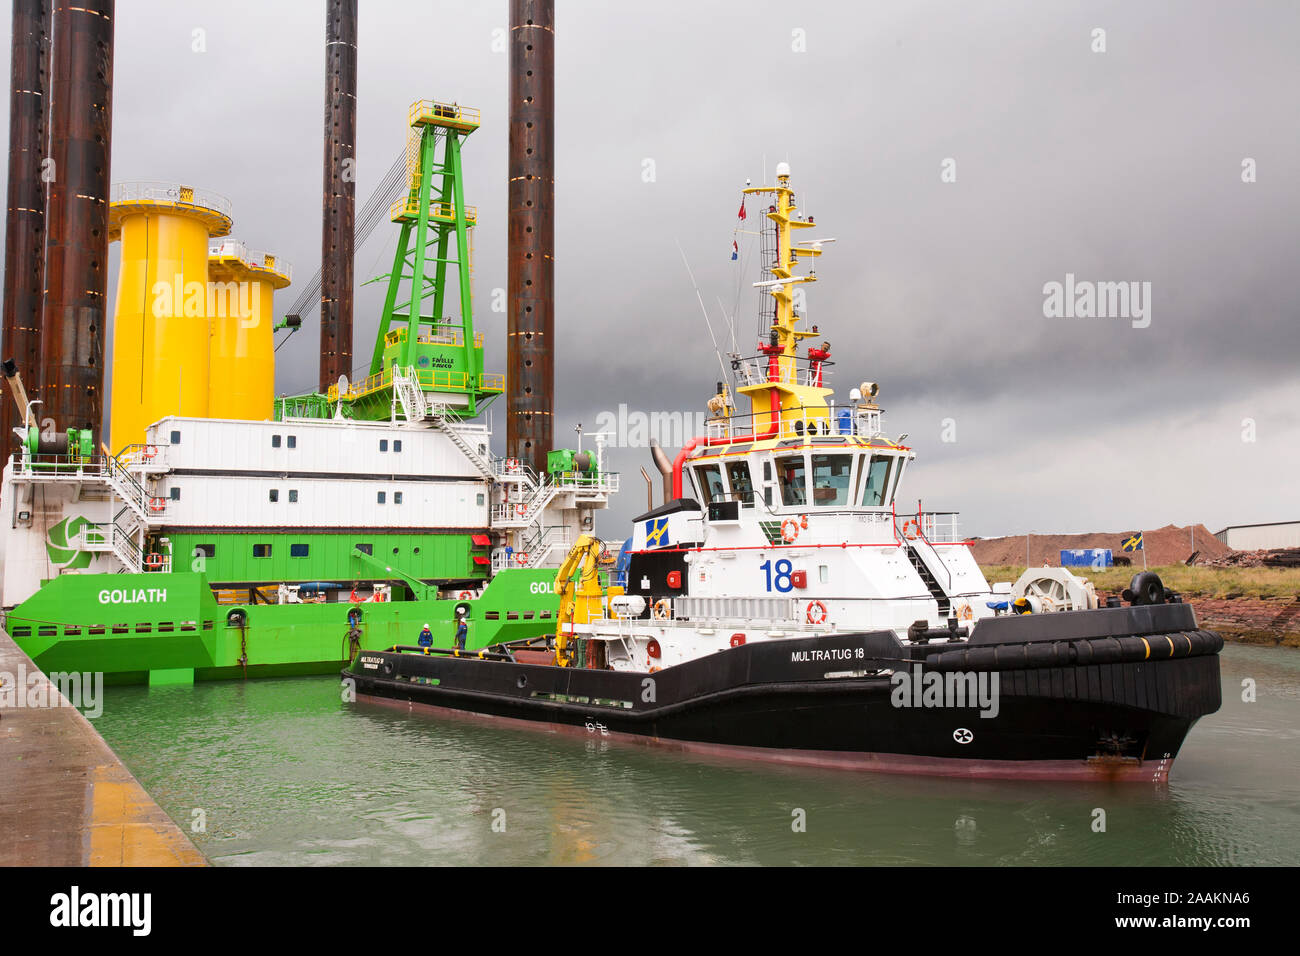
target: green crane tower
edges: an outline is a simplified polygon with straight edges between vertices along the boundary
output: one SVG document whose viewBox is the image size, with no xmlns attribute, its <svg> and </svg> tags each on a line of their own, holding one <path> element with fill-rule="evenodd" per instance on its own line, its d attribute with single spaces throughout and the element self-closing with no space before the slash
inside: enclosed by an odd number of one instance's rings
<svg viewBox="0 0 1300 956">
<path fill-rule="evenodd" d="M 399 407 L 411 413 L 400 388 L 415 383 L 424 398 L 420 408 L 436 407 L 441 414 L 464 419 L 477 415 L 485 402 L 505 391 L 504 374 L 483 372 L 483 337 L 474 331 L 471 284 L 472 270 L 471 231 L 478 211 L 464 202 L 462 150 L 465 139 L 480 125 L 479 109 L 427 100 L 414 102 L 407 113 L 411 128 L 406 150 L 408 190 L 391 208 L 390 219 L 401 227 L 367 378 L 330 387 L 325 395 L 313 394 L 284 399 L 276 405 L 278 417 L 344 417 L 363 420 L 385 420 Z"/>
</svg>

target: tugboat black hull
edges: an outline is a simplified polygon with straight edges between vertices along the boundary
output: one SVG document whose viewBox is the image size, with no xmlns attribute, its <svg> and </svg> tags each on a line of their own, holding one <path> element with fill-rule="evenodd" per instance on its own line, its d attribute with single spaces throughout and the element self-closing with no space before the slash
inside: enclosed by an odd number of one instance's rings
<svg viewBox="0 0 1300 956">
<path fill-rule="evenodd" d="M 979 630 L 963 645 L 904 645 L 889 631 L 755 642 L 647 674 L 394 652 L 363 652 L 344 673 L 360 697 L 411 704 L 578 734 L 629 738 L 688 751 L 815 766 L 974 777 L 1164 781 L 1192 724 L 1220 707 L 1219 636 L 1207 631 L 1166 629 L 1166 624 L 1188 624 L 1191 609 L 1170 607 L 1037 616 L 1033 634 L 1025 624 Z M 1144 611 L 1136 628 L 1122 613 Z"/>
</svg>

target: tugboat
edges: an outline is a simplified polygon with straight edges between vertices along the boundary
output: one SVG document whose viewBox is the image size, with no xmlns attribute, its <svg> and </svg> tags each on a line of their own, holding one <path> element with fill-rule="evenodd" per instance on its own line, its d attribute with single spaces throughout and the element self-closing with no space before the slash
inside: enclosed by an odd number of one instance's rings
<svg viewBox="0 0 1300 956">
<path fill-rule="evenodd" d="M 466 653 L 401 645 L 357 654 L 342 674 L 360 699 L 385 699 L 583 734 L 619 736 L 684 750 L 816 766 L 976 777 L 1164 781 L 1191 726 L 1220 707 L 1219 635 L 1199 628 L 1193 610 L 1151 573 L 1137 575 L 1123 597 L 1101 606 L 1089 582 L 1062 568 L 1028 569 L 1017 582 L 989 585 L 949 512 L 898 513 L 895 494 L 914 451 L 884 434 L 878 386 L 864 381 L 837 407 L 829 385 L 831 347 L 800 313 L 795 288 L 816 281 L 815 265 L 828 239 L 795 239 L 817 226 L 798 212 L 787 164 L 780 164 L 775 186 L 745 188 L 745 195 L 765 197 L 762 339 L 756 356 L 732 355 L 733 384 L 721 383 L 708 405 L 707 433 L 687 443 L 671 464 L 655 450 L 667 487 L 664 503 L 637 517 L 613 576 L 601 574 L 602 544 L 590 534 L 581 537 L 555 576 L 561 611 L 555 633 Z M 734 395 L 749 400 L 750 414 L 739 414 Z"/>
</svg>

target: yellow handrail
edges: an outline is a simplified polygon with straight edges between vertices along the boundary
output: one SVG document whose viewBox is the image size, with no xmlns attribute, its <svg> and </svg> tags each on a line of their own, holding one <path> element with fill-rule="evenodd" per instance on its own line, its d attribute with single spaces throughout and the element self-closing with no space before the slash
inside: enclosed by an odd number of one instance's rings
<svg viewBox="0 0 1300 956">
<path fill-rule="evenodd" d="M 477 108 L 444 103 L 431 100 L 416 100 L 408 109 L 408 121 L 410 125 L 427 122 L 445 125 L 466 126 L 479 126 L 481 121 L 481 111 Z"/>
<path fill-rule="evenodd" d="M 432 390 L 445 389 L 468 391 L 470 386 L 470 376 L 462 371 L 438 369 L 421 369 L 416 371 L 417 382 L 422 388 Z M 391 370 L 385 370 L 356 383 L 352 383 L 342 397 L 343 401 L 355 401 L 391 385 Z M 478 377 L 478 392 L 505 392 L 505 373 L 484 373 Z M 340 394 L 337 385 L 331 385 L 327 390 L 327 399 L 332 402 L 340 401 Z"/>
</svg>

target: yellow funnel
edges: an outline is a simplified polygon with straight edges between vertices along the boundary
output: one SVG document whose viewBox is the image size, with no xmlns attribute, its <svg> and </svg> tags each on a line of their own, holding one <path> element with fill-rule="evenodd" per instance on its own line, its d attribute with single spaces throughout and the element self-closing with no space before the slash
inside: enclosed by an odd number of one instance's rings
<svg viewBox="0 0 1300 956">
<path fill-rule="evenodd" d="M 115 314 L 110 447 L 115 451 L 145 440 L 145 427 L 168 415 L 208 416 L 209 396 L 208 246 L 211 237 L 228 235 L 231 225 L 228 199 L 185 186 L 154 183 L 129 183 L 114 185 L 109 210 L 109 240 L 122 240 L 122 254 Z"/>
<path fill-rule="evenodd" d="M 251 252 L 239 241 L 227 238 L 209 243 L 208 275 L 213 293 L 210 303 L 211 338 L 210 342 L 209 415 L 215 418 L 262 421 L 273 416 L 275 365 L 273 342 L 273 295 L 276 290 L 287 287 L 291 281 L 291 266 L 264 252 Z"/>
</svg>

